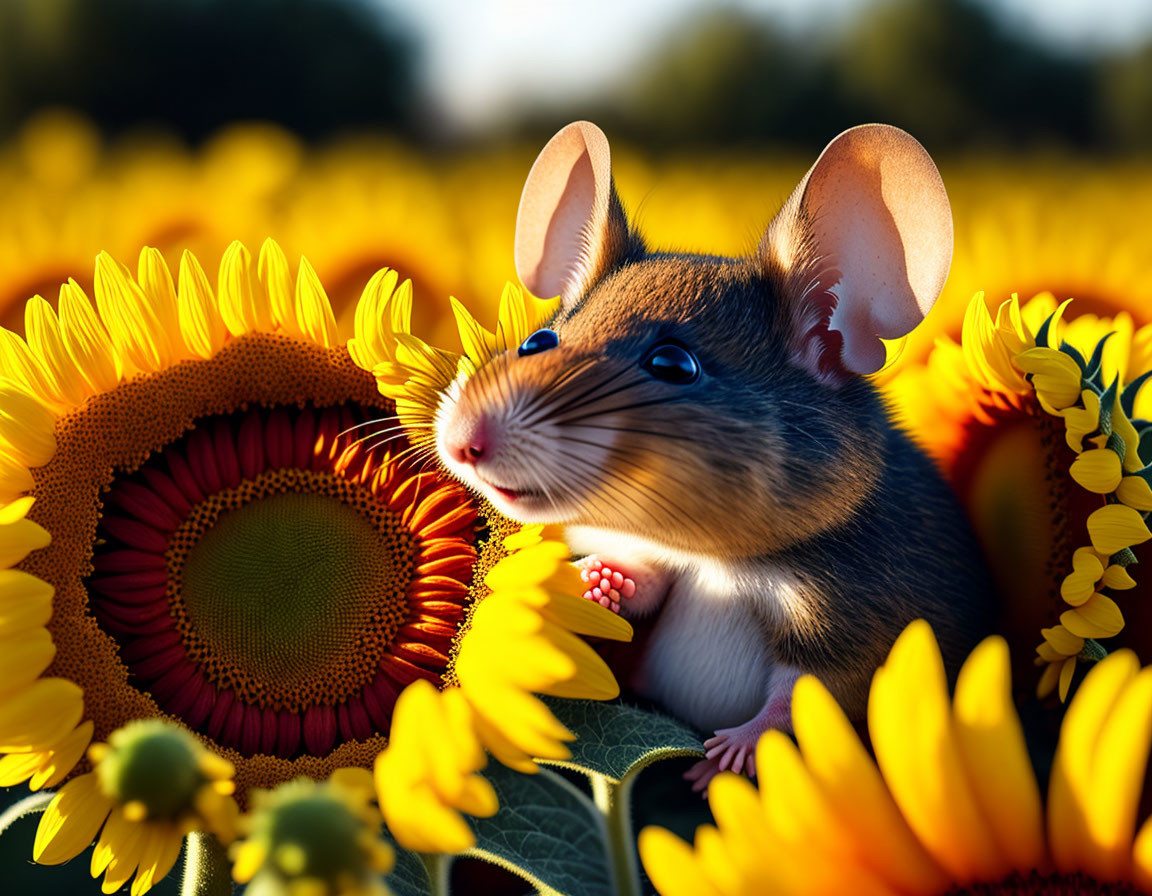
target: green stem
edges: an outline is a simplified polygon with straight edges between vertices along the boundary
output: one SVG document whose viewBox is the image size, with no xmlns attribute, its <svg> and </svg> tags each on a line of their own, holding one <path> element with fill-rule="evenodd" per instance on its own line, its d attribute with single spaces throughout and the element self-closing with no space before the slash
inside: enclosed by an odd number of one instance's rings
<svg viewBox="0 0 1152 896">
<path fill-rule="evenodd" d="M 26 815 L 43 812 L 56 794 L 52 791 L 46 791 L 33 794 L 13 804 L 0 815 L 0 836 L 4 833 L 11 825 Z"/>
<path fill-rule="evenodd" d="M 192 832 L 185 840 L 185 862 L 181 896 L 231 896 L 233 889 L 231 866 L 224 848 L 214 836 L 201 832 Z"/>
<path fill-rule="evenodd" d="M 601 774 L 591 773 L 591 781 L 593 798 L 606 823 L 609 853 L 615 884 L 615 896 L 642 896 L 631 814 L 631 777 L 619 783 Z"/>
<path fill-rule="evenodd" d="M 449 855 L 420 853 L 420 857 L 424 864 L 428 874 L 430 883 L 430 891 L 433 896 L 450 896 L 450 879 L 452 860 L 454 856 Z"/>
</svg>

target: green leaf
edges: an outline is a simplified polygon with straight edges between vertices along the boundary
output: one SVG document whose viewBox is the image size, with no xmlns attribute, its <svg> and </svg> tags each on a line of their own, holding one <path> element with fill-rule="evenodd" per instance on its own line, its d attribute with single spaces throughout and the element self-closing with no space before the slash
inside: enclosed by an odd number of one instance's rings
<svg viewBox="0 0 1152 896">
<path fill-rule="evenodd" d="M 702 738 L 693 729 L 663 714 L 626 705 L 617 701 L 608 702 L 562 699 L 548 699 L 548 705 L 559 720 L 578 737 L 570 746 L 572 758 L 555 764 L 605 776 L 616 783 L 655 762 L 664 759 L 703 754 Z"/>
<path fill-rule="evenodd" d="M 603 820 L 589 799 L 561 776 L 544 768 L 535 775 L 522 774 L 492 762 L 483 774 L 495 788 L 501 808 L 493 817 L 468 819 L 477 839 L 476 847 L 467 853 L 493 862 L 523 877 L 543 892 L 555 892 L 569 896 L 602 896 L 613 892 L 612 875 L 608 863 Z"/>
<path fill-rule="evenodd" d="M 432 887 L 427 868 L 419 854 L 399 847 L 385 828 L 382 835 L 392 846 L 397 854 L 394 869 L 385 877 L 385 882 L 395 896 L 431 896 Z"/>
</svg>

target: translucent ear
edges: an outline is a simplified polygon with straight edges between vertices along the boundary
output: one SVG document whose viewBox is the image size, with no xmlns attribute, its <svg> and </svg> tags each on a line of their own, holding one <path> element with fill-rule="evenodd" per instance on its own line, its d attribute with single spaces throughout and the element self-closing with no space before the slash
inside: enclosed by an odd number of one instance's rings
<svg viewBox="0 0 1152 896">
<path fill-rule="evenodd" d="M 519 206 L 515 242 L 515 262 L 519 278 L 532 293 L 545 299 L 560 295 L 566 305 L 574 303 L 635 244 L 613 185 L 609 145 L 604 133 L 592 123 L 575 121 L 558 132 L 540 153 L 527 178 Z"/>
<path fill-rule="evenodd" d="M 878 337 L 895 338 L 910 332 L 931 308 L 943 288 L 950 265 L 953 245 L 953 225 L 948 197 L 936 167 L 925 149 L 907 133 L 892 126 L 872 124 L 846 130 L 828 145 L 770 226 L 762 246 L 771 267 L 785 276 L 789 301 L 796 303 L 798 354 L 810 364 L 822 353 L 836 353 L 822 360 L 821 368 L 837 361 L 847 372 L 873 373 L 883 365 L 886 353 Z"/>
</svg>

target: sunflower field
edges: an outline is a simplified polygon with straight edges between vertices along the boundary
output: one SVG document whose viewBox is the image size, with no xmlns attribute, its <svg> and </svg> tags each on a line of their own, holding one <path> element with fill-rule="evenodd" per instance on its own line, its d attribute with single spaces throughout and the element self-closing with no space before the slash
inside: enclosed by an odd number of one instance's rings
<svg viewBox="0 0 1152 896">
<path fill-rule="evenodd" d="M 184 99 L 180 128 L 130 127 L 126 89 L 110 76 L 58 106 L 8 87 L 41 50 L 0 42 L 0 308 L 0 892 L 269 896 L 515 896 L 1152 893 L 1152 577 L 1145 569 L 1152 527 L 1152 161 L 1135 154 L 1094 152 L 1105 139 L 1140 146 L 1142 120 L 1116 110 L 1143 103 L 1138 53 L 1100 75 L 1091 116 L 1070 100 L 1057 124 L 1071 143 L 964 143 L 947 125 L 928 139 L 950 204 L 952 253 L 939 297 L 913 329 L 866 331 L 885 361 L 859 381 L 896 441 L 814 427 L 818 408 L 795 400 L 763 445 L 798 429 L 826 468 L 845 439 L 872 469 L 834 481 L 826 500 L 841 509 L 906 446 L 939 478 L 972 544 L 940 539 L 932 555 L 974 558 L 997 619 L 963 645 L 926 618 L 842 619 L 849 640 L 823 645 L 830 663 L 868 665 L 861 687 L 789 664 L 781 703 L 765 703 L 750 741 L 683 711 L 651 682 L 657 633 L 676 606 L 635 610 L 658 583 L 699 566 L 698 587 L 718 600 L 740 592 L 741 569 L 712 544 L 675 545 L 635 573 L 585 550 L 567 499 L 593 506 L 592 520 L 633 520 L 629 502 L 656 509 L 651 528 L 620 524 L 620 550 L 661 539 L 662 515 L 730 520 L 706 536 L 736 544 L 757 487 L 722 507 L 686 459 L 742 439 L 741 426 L 660 429 L 664 398 L 602 408 L 648 376 L 687 387 L 722 366 L 674 333 L 626 369 L 595 379 L 596 364 L 632 335 L 548 373 L 565 414 L 518 390 L 512 362 L 557 348 L 605 273 L 698 252 L 704 266 L 766 254 L 776 212 L 806 202 L 815 156 L 798 146 L 825 123 L 803 92 L 840 70 L 835 53 L 803 70 L 772 108 L 738 96 L 754 113 L 796 120 L 797 141 L 759 145 L 717 112 L 712 143 L 683 140 L 681 113 L 732 89 L 694 81 L 713 39 L 731 59 L 783 66 L 788 47 L 747 44 L 740 20 L 721 17 L 620 100 L 642 105 L 607 153 L 594 126 L 570 125 L 586 143 L 556 195 L 599 190 L 569 240 L 577 260 L 549 282 L 544 273 L 564 215 L 556 212 L 533 271 L 522 224 L 541 165 L 533 129 L 445 149 L 413 137 L 419 104 L 407 80 L 367 83 L 379 47 L 357 44 L 357 18 L 340 23 L 345 68 L 333 65 L 337 101 L 247 117 L 228 76 Z M 456 447 L 452 427 L 467 395 L 497 396 L 519 412 L 531 451 L 504 488 L 475 473 L 504 437 L 476 424 Z M 915 85 L 894 63 L 865 68 L 833 109 L 948 118 L 934 84 Z M 932 532 L 940 499 L 911 489 L 903 529 L 878 533 L 875 563 Z M 254 58 L 308 36 L 289 21 L 269 30 L 259 2 L 232 23 Z M 1028 50 L 1013 77 L 1059 76 L 1070 98 L 1095 75 L 1081 62 Z M 906 27 L 921 42 L 918 5 L 908 15 L 851 32 L 857 58 L 888 59 L 882 37 Z M 35 37 L 71 17 L 98 41 L 103 26 L 72 2 L 25 8 Z M 829 337 L 837 297 L 820 254 L 802 239 L 790 263 L 812 254 L 810 293 L 834 296 L 819 338 Z M 818 638 L 824 618 L 803 609 L 804 575 L 772 598 L 802 620 L 797 638 Z M 585 440 L 548 469 L 546 435 L 574 424 Z M 978 47 L 964 3 L 939 3 L 937 20 Z M 614 443 L 658 435 L 681 468 Z M 738 689 L 745 657 L 735 639 L 729 656 L 711 658 Z M 371 128 L 355 116 L 375 102 L 404 127 Z M 588 481 L 587 469 L 616 453 L 626 474 Z M 918 569 L 884 568 L 880 582 L 929 582 Z M 798 350 L 788 366 L 842 388 Z M 889 75 L 909 91 L 890 107 L 865 93 L 891 94 Z M 92 48 L 70 47 L 70 66 L 95 65 Z M 970 133 L 1001 126 L 968 109 Z M 956 587 L 931 596 L 947 619 Z M 644 98 L 679 89 L 683 108 Z M 621 207 L 629 226 L 599 239 Z M 705 613 L 689 629 L 705 639 L 714 620 Z M 804 474 L 812 508 L 824 480 Z M 556 513 L 513 514 L 533 499 Z M 642 409 L 627 431 L 612 414 Z M 776 344 L 752 332 L 750 355 Z M 787 457 L 766 478 L 791 476 Z M 931 206 L 927 190 L 903 205 Z"/>
</svg>

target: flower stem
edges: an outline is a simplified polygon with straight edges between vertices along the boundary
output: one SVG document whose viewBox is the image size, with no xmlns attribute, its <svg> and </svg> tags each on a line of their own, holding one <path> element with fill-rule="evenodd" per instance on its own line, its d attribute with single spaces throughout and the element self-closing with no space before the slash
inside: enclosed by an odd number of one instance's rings
<svg viewBox="0 0 1152 896">
<path fill-rule="evenodd" d="M 430 885 L 430 893 L 434 896 L 450 896 L 451 888 L 450 882 L 452 861 L 455 856 L 429 853 L 421 853 L 420 857 L 428 874 Z"/>
<path fill-rule="evenodd" d="M 594 802 L 604 818 L 606 824 L 609 854 L 615 885 L 615 896 L 641 896 L 641 890 L 631 815 L 631 776 L 619 783 L 601 774 L 594 773 L 590 775 Z"/>
<path fill-rule="evenodd" d="M 184 875 L 181 890 L 181 896 L 231 896 L 233 889 L 230 864 L 225 849 L 214 836 L 201 832 L 192 832 L 185 840 L 185 857 Z"/>
<path fill-rule="evenodd" d="M 46 791 L 33 794 L 13 804 L 0 815 L 0 836 L 4 833 L 11 825 L 26 815 L 44 811 L 55 795 L 54 791 Z"/>
</svg>

